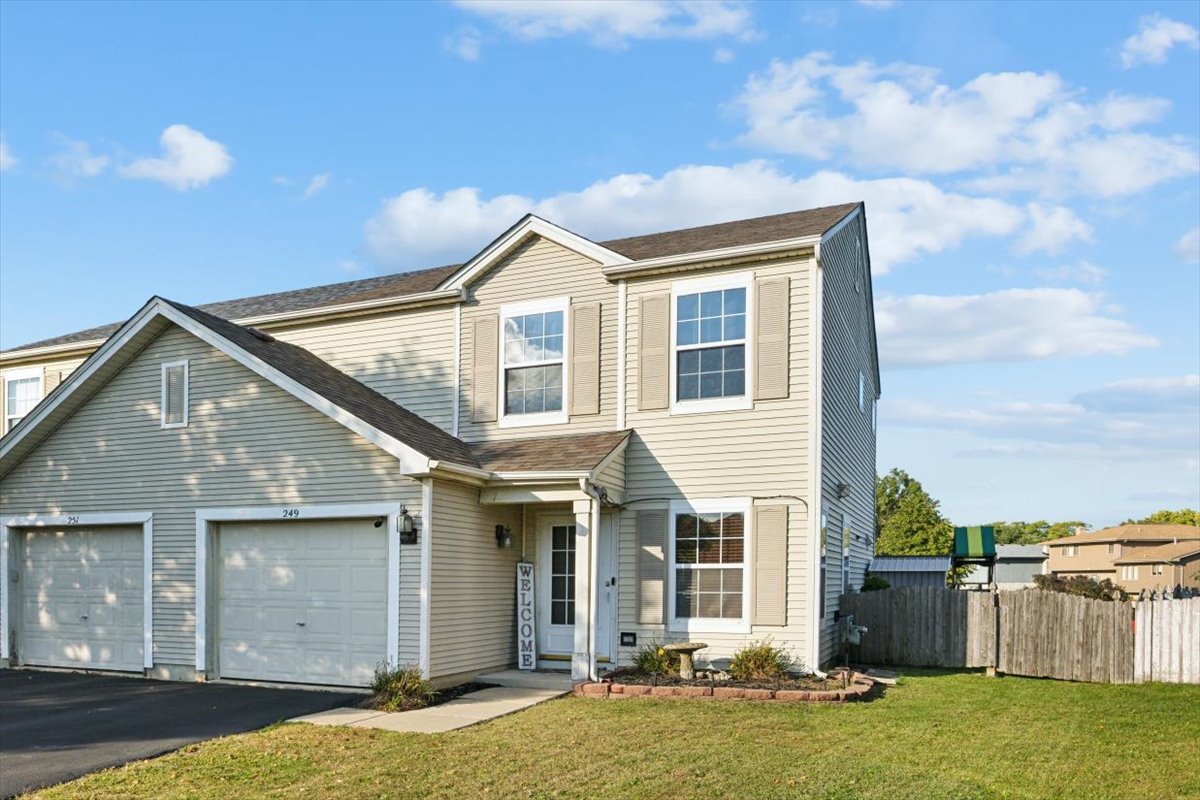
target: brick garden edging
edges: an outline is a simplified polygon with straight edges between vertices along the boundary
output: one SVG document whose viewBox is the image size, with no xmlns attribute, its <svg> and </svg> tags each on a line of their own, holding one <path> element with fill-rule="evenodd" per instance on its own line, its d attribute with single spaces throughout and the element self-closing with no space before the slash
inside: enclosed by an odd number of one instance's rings
<svg viewBox="0 0 1200 800">
<path fill-rule="evenodd" d="M 784 702 L 849 702 L 866 700 L 877 684 L 873 679 L 860 673 L 852 673 L 850 683 L 846 689 L 834 690 L 780 690 L 741 688 L 728 686 L 655 686 L 621 683 L 619 679 L 607 679 L 597 682 L 584 682 L 575 684 L 572 693 L 577 696 L 597 698 L 622 699 L 642 696 L 752 700 Z"/>
</svg>

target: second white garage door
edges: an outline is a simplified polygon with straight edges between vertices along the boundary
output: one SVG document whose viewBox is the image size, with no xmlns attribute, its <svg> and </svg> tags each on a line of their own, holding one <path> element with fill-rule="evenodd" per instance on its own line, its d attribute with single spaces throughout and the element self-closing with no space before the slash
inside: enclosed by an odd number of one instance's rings
<svg viewBox="0 0 1200 800">
<path fill-rule="evenodd" d="M 217 599 L 219 672 L 221 677 L 333 685 L 363 686 L 369 684 L 376 666 L 387 657 L 387 529 L 369 520 L 263 523 L 229 523 L 221 525 L 218 537 L 219 561 Z"/>
</svg>

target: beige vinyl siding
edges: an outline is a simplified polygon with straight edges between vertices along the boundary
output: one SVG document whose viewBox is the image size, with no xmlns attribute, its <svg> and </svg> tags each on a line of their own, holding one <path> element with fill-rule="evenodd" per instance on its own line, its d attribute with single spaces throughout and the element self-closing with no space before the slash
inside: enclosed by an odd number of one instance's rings
<svg viewBox="0 0 1200 800">
<path fill-rule="evenodd" d="M 665 508 L 670 499 L 758 498 L 761 503 L 787 504 L 787 626 L 754 626 L 750 633 L 695 633 L 691 636 L 711 645 L 702 658 L 725 658 L 748 640 L 770 636 L 803 659 L 807 652 L 809 592 L 808 515 L 804 503 L 808 490 L 810 372 L 808 347 L 812 258 L 792 258 L 762 265 L 704 271 L 704 276 L 751 271 L 757 279 L 788 277 L 789 392 L 786 399 L 756 401 L 752 409 L 698 414 L 673 414 L 668 410 L 638 410 L 638 365 L 639 310 L 641 297 L 670 293 L 673 277 L 629 279 L 626 325 L 627 426 L 635 430 L 626 452 L 626 509 L 621 514 L 619 561 L 622 580 L 618 587 L 618 631 L 636 631 L 640 643 L 668 638 L 665 626 L 638 623 L 637 573 L 638 548 L 636 519 L 638 511 L 656 507 Z M 621 661 L 628 662 L 633 650 L 621 649 Z M 748 554 L 746 568 L 752 569 L 752 555 Z"/>
<path fill-rule="evenodd" d="M 396 501 L 419 513 L 420 485 L 400 475 L 397 460 L 181 329 L 171 326 L 135 357 L 0 482 L 0 515 L 124 512 L 154 512 L 153 575 L 154 663 L 191 669 L 194 664 L 195 508 L 231 507 Z M 188 427 L 164 430 L 160 426 L 161 363 L 187 359 L 190 366 L 190 411 Z M 418 548 L 402 547 L 401 647 L 415 653 L 417 590 Z"/>
<path fill-rule="evenodd" d="M 847 514 L 851 518 L 850 585 L 858 588 L 872 556 L 875 519 L 874 492 L 876 436 L 870 419 L 876 391 L 871 351 L 871 298 L 866 253 L 867 241 L 860 214 L 821 245 L 823 278 L 822 473 L 821 502 L 831 526 L 826 588 L 825 618 L 822 635 L 822 661 L 833 657 L 836 647 L 833 618 L 842 582 L 841 544 L 841 522 Z M 866 408 L 859 410 L 859 373 L 866 379 Z M 837 498 L 838 482 L 849 485 L 848 497 Z M 856 253 L 856 236 L 862 245 L 861 259 Z"/>
<path fill-rule="evenodd" d="M 515 566 L 520 557 L 518 533 L 522 528 L 522 506 L 481 506 L 478 488 L 435 479 L 433 486 L 433 522 L 430 597 L 430 678 L 466 674 L 513 665 L 516 661 L 515 620 Z M 497 548 L 494 532 L 496 524 L 504 524 L 514 532 L 514 548 Z"/>
<path fill-rule="evenodd" d="M 626 477 L 625 473 L 626 465 L 625 451 L 616 454 L 605 466 L 596 477 L 596 482 L 608 490 L 623 494 L 626 488 Z"/>
<path fill-rule="evenodd" d="M 468 301 L 463 307 L 461 344 L 463 379 L 460 397 L 460 437 L 467 441 L 558 435 L 615 429 L 617 287 L 603 276 L 599 264 L 544 238 L 535 237 L 519 247 L 470 287 Z M 566 424 L 519 427 L 500 429 L 497 422 L 476 422 L 472 420 L 470 401 L 473 385 L 472 373 L 474 320 L 489 314 L 499 314 L 501 305 L 554 298 L 568 296 L 573 305 L 600 303 L 600 413 L 575 416 Z M 568 408 L 569 396 L 564 396 L 564 409 Z M 499 374 L 498 379 L 503 386 L 504 376 Z"/>
<path fill-rule="evenodd" d="M 454 313 L 452 305 L 430 308 L 393 311 L 385 314 L 309 324 L 300 327 L 271 330 L 272 336 L 306 348 L 333 366 L 443 429 L 450 432 L 452 426 Z"/>
</svg>

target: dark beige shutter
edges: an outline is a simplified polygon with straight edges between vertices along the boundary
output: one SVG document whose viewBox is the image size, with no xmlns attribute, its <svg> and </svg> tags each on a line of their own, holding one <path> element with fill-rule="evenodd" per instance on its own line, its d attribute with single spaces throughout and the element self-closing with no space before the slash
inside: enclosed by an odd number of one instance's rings
<svg viewBox="0 0 1200 800">
<path fill-rule="evenodd" d="M 601 305 L 596 303 L 571 306 L 570 367 L 570 395 L 569 414 L 574 415 L 590 415 L 600 413 L 600 339 Z"/>
<path fill-rule="evenodd" d="M 497 420 L 497 402 L 499 359 L 499 315 L 489 314 L 475 320 L 472 327 L 473 339 L 472 380 L 472 419 L 476 422 L 488 422 Z"/>
<path fill-rule="evenodd" d="M 667 509 L 651 509 L 638 511 L 636 516 L 638 545 L 637 572 L 637 602 L 639 624 L 664 624 L 665 610 L 666 569 L 665 556 L 665 538 L 667 534 Z"/>
<path fill-rule="evenodd" d="M 754 400 L 784 399 L 788 397 L 789 385 L 789 278 L 785 277 L 757 280 L 755 289 L 754 357 L 755 361 L 754 384 Z"/>
<path fill-rule="evenodd" d="M 43 380 L 44 389 L 43 396 L 47 395 L 61 384 L 63 376 L 63 371 L 47 369 L 44 372 L 44 382 Z"/>
<path fill-rule="evenodd" d="M 638 410 L 666 409 L 669 403 L 670 294 L 665 294 L 643 296 L 639 302 L 638 373 Z"/>
<path fill-rule="evenodd" d="M 787 537 L 787 505 L 756 506 L 754 512 L 754 533 L 753 594 L 751 621 L 752 625 L 786 625 Z"/>
</svg>

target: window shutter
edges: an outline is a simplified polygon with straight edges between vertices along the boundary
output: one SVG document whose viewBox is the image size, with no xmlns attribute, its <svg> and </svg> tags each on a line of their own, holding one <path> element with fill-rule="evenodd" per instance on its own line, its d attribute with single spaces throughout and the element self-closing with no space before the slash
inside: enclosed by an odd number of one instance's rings
<svg viewBox="0 0 1200 800">
<path fill-rule="evenodd" d="M 754 529 L 753 600 L 751 619 L 753 625 L 786 625 L 787 529 L 787 506 L 781 505 L 755 506 Z"/>
<path fill-rule="evenodd" d="M 187 425 L 186 394 L 186 367 L 182 364 L 174 364 L 164 368 L 162 398 L 163 407 L 162 416 L 162 424 L 169 426 Z"/>
<path fill-rule="evenodd" d="M 638 377 L 638 410 L 666 409 L 669 404 L 670 295 L 665 293 L 641 297 L 639 302 Z"/>
<path fill-rule="evenodd" d="M 667 509 L 651 509 L 638 511 L 636 516 L 638 541 L 637 578 L 638 585 L 637 602 L 639 624 L 664 624 L 665 610 L 666 569 L 665 556 L 665 538 L 667 534 Z"/>
<path fill-rule="evenodd" d="M 45 369 L 43 383 L 44 389 L 43 396 L 47 395 L 61 384 L 64 373 L 60 370 L 55 370 Z"/>
<path fill-rule="evenodd" d="M 600 377 L 600 332 L 601 305 L 596 303 L 571 306 L 570 367 L 570 378 L 571 390 L 569 410 L 570 415 L 588 415 L 600 413 L 599 387 Z"/>
<path fill-rule="evenodd" d="M 472 419 L 476 422 L 488 422 L 497 420 L 497 405 L 499 354 L 499 315 L 489 314 L 473 321 L 472 393 Z"/>
<path fill-rule="evenodd" d="M 755 400 L 786 399 L 789 393 L 789 277 L 784 277 L 758 280 L 755 287 L 754 396 Z"/>
</svg>

